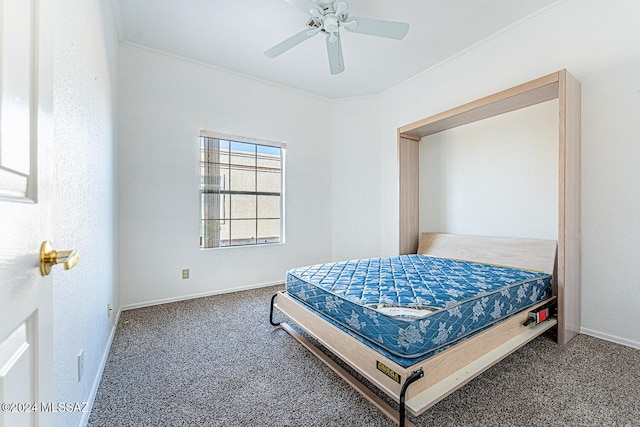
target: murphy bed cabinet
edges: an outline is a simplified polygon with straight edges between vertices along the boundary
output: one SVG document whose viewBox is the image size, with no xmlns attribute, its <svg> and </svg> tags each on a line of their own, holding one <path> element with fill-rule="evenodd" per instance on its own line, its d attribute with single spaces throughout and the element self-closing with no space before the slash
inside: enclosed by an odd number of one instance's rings
<svg viewBox="0 0 640 427">
<path fill-rule="evenodd" d="M 423 137 L 449 129 L 558 98 L 559 129 L 558 214 L 558 235 L 557 269 L 554 273 L 554 293 L 559 296 L 558 319 L 558 343 L 565 344 L 580 332 L 580 292 L 581 270 L 580 229 L 580 149 L 581 137 L 580 82 L 565 69 L 551 74 L 398 128 L 399 196 L 399 254 L 417 253 L 419 235 L 419 166 L 418 145 Z"/>
</svg>

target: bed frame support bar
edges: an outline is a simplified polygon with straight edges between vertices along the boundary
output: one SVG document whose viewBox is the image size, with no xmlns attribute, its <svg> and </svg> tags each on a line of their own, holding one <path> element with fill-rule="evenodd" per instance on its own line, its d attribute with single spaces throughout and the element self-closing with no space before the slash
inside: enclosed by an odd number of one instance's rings
<svg viewBox="0 0 640 427">
<path fill-rule="evenodd" d="M 363 397 L 376 407 L 386 416 L 394 422 L 403 427 L 417 427 L 409 420 L 404 418 L 400 420 L 400 412 L 397 411 L 375 393 L 358 380 L 349 372 L 332 359 L 287 323 L 283 322 L 278 326 L 294 338 L 348 384 Z M 405 384 L 409 385 L 407 380 Z"/>
<path fill-rule="evenodd" d="M 269 320 L 272 325 L 281 328 L 305 347 L 330 369 L 344 380 L 363 397 L 379 409 L 382 413 L 393 421 L 399 424 L 400 427 L 416 427 L 413 423 L 405 418 L 406 409 L 405 406 L 405 396 L 407 388 L 414 382 L 425 376 L 422 368 L 413 372 L 402 385 L 400 397 L 400 407 L 397 412 L 386 402 L 375 393 L 354 377 L 354 376 L 323 352 L 306 338 L 287 323 L 283 322 L 274 322 L 273 315 L 277 293 L 271 297 L 270 316 Z"/>
<path fill-rule="evenodd" d="M 405 427 L 405 415 L 406 409 L 405 404 L 406 396 L 406 392 L 409 386 L 414 382 L 424 377 L 424 372 L 422 368 L 419 368 L 411 373 L 411 374 L 403 384 L 401 388 L 399 399 L 399 427 Z"/>
<path fill-rule="evenodd" d="M 274 326 L 278 326 L 282 323 L 278 322 L 274 322 L 273 319 L 274 306 L 275 300 L 278 294 L 277 293 L 273 295 L 271 299 L 270 310 L 270 315 L 269 320 L 271 325 Z"/>
</svg>

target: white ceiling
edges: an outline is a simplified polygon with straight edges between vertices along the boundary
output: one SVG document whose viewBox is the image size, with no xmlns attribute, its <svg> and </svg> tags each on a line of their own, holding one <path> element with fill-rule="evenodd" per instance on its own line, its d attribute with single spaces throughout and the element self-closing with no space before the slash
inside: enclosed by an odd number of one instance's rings
<svg viewBox="0 0 640 427">
<path fill-rule="evenodd" d="M 114 0 L 119 13 L 121 38 L 123 43 L 146 47 L 332 99 L 371 95 L 383 92 L 417 74 L 558 2 L 554 0 L 358 0 L 351 8 L 349 15 L 406 22 L 410 24 L 408 35 L 400 41 L 341 31 L 346 71 L 330 76 L 324 37 L 319 34 L 274 59 L 267 58 L 263 52 L 283 40 L 304 29 L 309 16 L 283 0 Z"/>
</svg>

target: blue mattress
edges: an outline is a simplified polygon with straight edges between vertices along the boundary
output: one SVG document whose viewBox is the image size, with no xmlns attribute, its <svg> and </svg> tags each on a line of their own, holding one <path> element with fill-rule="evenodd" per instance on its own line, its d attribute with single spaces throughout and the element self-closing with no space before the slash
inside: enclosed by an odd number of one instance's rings
<svg viewBox="0 0 640 427">
<path fill-rule="evenodd" d="M 289 294 L 356 334 L 372 342 L 392 354 L 404 358 L 416 358 L 438 350 L 546 299 L 551 296 L 551 277 L 546 273 L 465 261 L 419 255 L 402 255 L 404 256 L 355 260 L 296 268 L 287 272 L 286 289 Z"/>
</svg>

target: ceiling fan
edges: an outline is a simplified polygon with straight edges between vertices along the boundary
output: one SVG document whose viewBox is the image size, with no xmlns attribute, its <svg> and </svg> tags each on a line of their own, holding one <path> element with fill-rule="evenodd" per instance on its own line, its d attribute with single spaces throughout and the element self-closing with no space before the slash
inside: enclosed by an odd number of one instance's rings
<svg viewBox="0 0 640 427">
<path fill-rule="evenodd" d="M 407 34 L 409 27 L 407 23 L 359 17 L 349 17 L 349 10 L 353 0 L 284 0 L 310 15 L 311 19 L 308 23 L 309 28 L 298 33 L 265 51 L 265 55 L 270 58 L 274 58 L 315 35 L 321 32 L 326 34 L 326 43 L 331 74 L 338 74 L 344 71 L 343 55 L 339 29 L 343 27 L 346 31 L 400 40 Z"/>
</svg>

